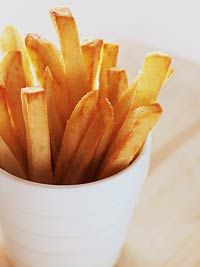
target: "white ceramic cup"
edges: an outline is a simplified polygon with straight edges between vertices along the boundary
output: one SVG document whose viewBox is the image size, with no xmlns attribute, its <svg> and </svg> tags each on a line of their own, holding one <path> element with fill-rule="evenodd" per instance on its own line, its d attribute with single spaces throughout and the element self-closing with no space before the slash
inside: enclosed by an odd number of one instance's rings
<svg viewBox="0 0 200 267">
<path fill-rule="evenodd" d="M 71 186 L 58 186 L 38 184 L 20 179 L 0 169 L 0 220 L 5 242 L 9 255 L 16 267 L 112 267 L 117 261 L 126 236 L 127 230 L 138 195 L 148 171 L 149 165 L 151 142 L 151 136 L 149 136 L 140 154 L 137 158 L 129 167 L 117 174 L 103 180 L 87 184 Z"/>
</svg>

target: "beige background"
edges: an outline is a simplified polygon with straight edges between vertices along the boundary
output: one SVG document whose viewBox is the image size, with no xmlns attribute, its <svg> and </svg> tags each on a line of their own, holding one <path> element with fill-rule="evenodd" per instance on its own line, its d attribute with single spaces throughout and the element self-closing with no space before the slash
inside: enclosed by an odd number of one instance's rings
<svg viewBox="0 0 200 267">
<path fill-rule="evenodd" d="M 150 174 L 145 183 L 134 216 L 129 232 L 126 244 L 117 267 L 200 267 L 200 158 L 200 66 L 196 64 L 180 58 L 174 55 L 174 60 L 173 64 L 175 72 L 174 76 L 163 89 L 160 96 L 160 101 L 165 111 L 154 132 L 154 141 Z M 138 43 L 121 39 L 121 51 L 120 67 L 126 67 L 129 71 L 129 77 L 133 78 L 142 62 L 145 54 L 153 49 Z M 10 267 L 2 246 L 0 254 L 0 267 Z"/>
</svg>

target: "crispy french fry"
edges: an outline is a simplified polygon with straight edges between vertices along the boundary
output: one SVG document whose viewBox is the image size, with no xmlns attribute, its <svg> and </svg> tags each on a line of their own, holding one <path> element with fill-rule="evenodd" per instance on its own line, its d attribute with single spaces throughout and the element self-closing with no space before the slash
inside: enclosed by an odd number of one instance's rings
<svg viewBox="0 0 200 267">
<path fill-rule="evenodd" d="M 67 173 L 64 180 L 64 184 L 78 184 L 83 183 L 88 181 L 87 177 L 85 176 L 89 169 L 93 165 L 91 163 L 98 164 L 100 159 L 99 156 L 101 157 L 103 152 L 105 152 L 105 140 L 107 146 L 108 139 L 107 141 L 108 135 L 105 136 L 105 123 L 108 122 L 108 112 L 112 114 L 112 108 L 107 100 L 102 98 L 96 106 L 96 111 L 91 123 L 88 128 L 73 158 L 73 160 L 69 166 Z M 98 162 L 94 162 L 94 160 L 97 161 Z M 110 120 L 109 123 L 110 126 Z M 109 131 L 110 134 L 110 128 Z M 105 139 L 106 136 L 106 141 Z"/>
<path fill-rule="evenodd" d="M 132 84 L 128 89 L 121 97 L 117 103 L 114 108 L 115 124 L 114 134 L 118 132 L 120 128 L 124 121 L 128 111 L 132 104 L 136 108 L 139 106 L 148 105 L 153 103 L 156 101 L 161 87 L 166 78 L 170 76 L 173 71 L 170 69 L 171 59 L 169 56 L 162 54 L 157 53 L 153 53 L 148 55 L 145 59 L 141 72 L 139 74 Z"/>
<path fill-rule="evenodd" d="M 14 130 L 19 140 L 20 146 L 25 154 L 26 152 L 26 138 L 24 120 L 22 111 L 22 107 L 20 95 L 21 88 L 26 87 L 26 85 L 23 67 L 22 60 L 21 51 L 8 51 L 4 56 L 0 64 L 0 83 L 6 90 L 6 97 L 14 126 Z"/>
<path fill-rule="evenodd" d="M 135 108 L 139 107 L 140 106 L 148 105 L 156 102 L 160 89 L 163 84 L 168 73 L 171 62 L 171 58 L 167 55 L 158 53 L 152 53 L 148 55 L 147 55 L 145 59 L 143 67 L 137 78 L 136 92 L 134 98 L 134 104 Z"/>
<path fill-rule="evenodd" d="M 62 180 L 66 174 L 68 168 L 74 158 L 74 155 L 90 123 L 93 118 L 96 111 L 96 107 L 98 95 L 97 91 L 93 90 L 84 96 L 79 102 L 75 108 L 66 126 L 62 143 L 61 148 L 56 166 L 55 175 L 57 183 L 62 183 Z"/>
<path fill-rule="evenodd" d="M 63 60 L 61 55 L 57 48 L 52 43 L 36 34 L 28 34 L 25 39 L 26 46 L 34 67 L 37 78 L 41 87 L 43 83 L 44 74 L 46 66 L 48 66 L 54 79 L 57 84 L 55 90 L 55 99 L 58 111 L 62 121 L 62 122 L 65 127 L 66 122 L 70 115 L 71 111 L 67 81 L 65 75 L 65 69 Z"/>
<path fill-rule="evenodd" d="M 126 90 L 125 91 L 122 95 L 121 97 L 114 107 L 114 116 L 115 124 L 113 134 L 115 135 L 120 129 L 122 125 L 123 124 L 127 114 L 130 108 L 134 98 L 135 93 L 136 83 L 134 84 L 132 84 L 132 86 Z"/>
<path fill-rule="evenodd" d="M 46 183 L 53 183 L 51 165 L 51 158 L 50 139 L 48 122 L 47 113 L 47 106 L 46 102 L 45 91 L 38 87 L 30 87 L 26 88 L 23 88 L 21 94 L 23 110 L 26 128 L 27 144 L 28 163 L 29 169 L 29 174 L 30 180 L 35 182 Z"/>
<path fill-rule="evenodd" d="M 26 174 L 21 166 L 17 160 L 14 155 L 11 151 L 9 147 L 0 135 L 0 167 L 6 171 L 18 177 L 25 179 L 27 178 Z"/>
<path fill-rule="evenodd" d="M 73 109 L 78 102 L 90 89 L 88 86 L 87 79 L 86 70 L 82 54 L 79 38 L 77 26 L 74 18 L 71 12 L 68 8 L 56 8 L 50 10 L 50 14 L 53 22 L 55 26 L 60 41 L 61 49 L 66 69 L 66 74 L 67 80 L 69 87 L 70 93 L 70 97 L 72 108 Z"/>
<path fill-rule="evenodd" d="M 0 38 L 0 50 L 4 53 L 5 53 L 12 50 L 20 50 L 22 54 L 23 65 L 25 74 L 26 84 L 28 86 L 32 86 L 33 84 L 33 76 L 32 76 L 30 64 L 26 48 L 23 40 L 20 34 L 14 26 L 8 25 L 4 30 Z"/>
<path fill-rule="evenodd" d="M 98 79 L 100 68 L 100 60 L 101 52 L 103 45 L 103 40 L 99 39 L 95 39 L 97 40 L 87 41 L 81 45 L 83 46 L 80 47 L 82 48 L 82 52 L 86 69 L 88 85 L 90 90 L 93 90 L 98 88 Z"/>
<path fill-rule="evenodd" d="M 16 158 L 19 162 L 20 166 L 25 170 L 26 170 L 26 158 L 23 154 L 22 151 L 18 145 L 17 137 L 16 136 L 11 123 L 11 119 L 9 113 L 6 101 L 5 92 L 5 87 L 4 89 L 1 85 L 0 87 L 0 135 L 7 145 Z"/>
<path fill-rule="evenodd" d="M 107 70 L 107 79 L 108 87 L 107 85 L 108 91 L 108 98 L 114 108 L 116 102 L 117 104 L 122 95 L 128 87 L 128 80 L 127 76 L 126 71 L 122 69 L 112 68 Z"/>
<path fill-rule="evenodd" d="M 55 163 L 56 163 L 61 144 L 64 131 L 64 128 L 61 122 L 60 118 L 58 114 L 54 96 L 55 92 L 55 88 L 54 86 L 55 84 L 49 68 L 47 66 L 46 68 L 44 78 L 43 87 L 46 93 L 47 105 L 48 115 L 49 127 L 50 131 L 51 145 L 54 162 Z"/>
<path fill-rule="evenodd" d="M 85 182 L 91 182 L 95 178 L 98 168 L 104 157 L 109 145 L 109 143 L 111 140 L 112 132 L 113 134 L 114 120 L 113 109 L 110 103 L 107 99 L 102 98 L 98 101 L 102 102 L 102 110 L 100 110 L 101 114 L 102 114 L 100 119 L 102 119 L 103 123 L 102 127 L 103 131 L 103 133 L 98 145 L 98 146 L 88 169 L 85 174 Z"/>
<path fill-rule="evenodd" d="M 107 73 L 107 70 L 110 68 L 116 67 L 118 54 L 119 50 L 119 46 L 116 44 L 108 43 L 104 43 L 103 47 L 101 65 L 100 71 L 99 86 L 99 96 L 102 97 L 107 97 L 108 95 Z"/>
<path fill-rule="evenodd" d="M 101 166 L 98 175 L 100 179 L 107 177 L 116 173 L 127 167 L 130 164 L 141 148 L 148 134 L 152 128 L 155 124 L 161 114 L 162 110 L 159 104 L 152 104 L 152 105 L 140 107 L 136 109 L 133 104 L 127 115 L 126 119 L 124 123 L 107 153 Z"/>
</svg>

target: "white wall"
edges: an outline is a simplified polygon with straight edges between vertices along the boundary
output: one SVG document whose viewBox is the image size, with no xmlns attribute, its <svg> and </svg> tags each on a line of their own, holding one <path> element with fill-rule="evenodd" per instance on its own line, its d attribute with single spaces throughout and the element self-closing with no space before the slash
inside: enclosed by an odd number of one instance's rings
<svg viewBox="0 0 200 267">
<path fill-rule="evenodd" d="M 37 32 L 53 39 L 55 39 L 54 32 L 50 33 L 53 29 L 47 12 L 48 8 L 56 6 L 65 5 L 70 6 L 78 22 L 80 32 L 82 36 L 101 36 L 113 40 L 120 37 L 133 38 L 152 44 L 161 49 L 167 52 L 173 51 L 190 59 L 195 60 L 200 62 L 200 33 L 199 29 L 200 23 L 200 8 L 198 0 L 170 0 L 166 1 L 160 0 L 92 0 L 40 0 L 16 0 L 0 0 L 0 29 L 7 24 L 13 24 L 20 28 L 23 33 L 32 32 Z"/>
</svg>

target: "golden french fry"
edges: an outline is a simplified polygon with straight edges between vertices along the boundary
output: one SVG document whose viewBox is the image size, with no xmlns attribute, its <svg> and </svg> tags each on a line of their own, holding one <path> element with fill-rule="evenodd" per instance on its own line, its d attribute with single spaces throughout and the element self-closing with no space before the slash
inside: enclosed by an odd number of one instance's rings
<svg viewBox="0 0 200 267">
<path fill-rule="evenodd" d="M 82 97 L 84 95 L 90 90 L 87 83 L 87 79 L 86 70 L 82 54 L 79 38 L 77 26 L 74 18 L 71 12 L 68 8 L 56 8 L 50 10 L 50 14 L 56 29 L 60 41 L 61 49 L 66 69 L 66 74 L 67 80 L 69 87 L 71 104 L 73 109 L 78 102 Z"/>
<path fill-rule="evenodd" d="M 116 173 L 127 167 L 132 161 L 135 157 L 142 146 L 148 134 L 152 128 L 155 124 L 162 112 L 162 110 L 159 104 L 152 104 L 152 105 L 140 107 L 136 109 L 132 104 L 131 108 L 127 115 L 126 119 L 124 123 L 108 151 L 100 168 L 98 176 L 101 179 L 107 177 Z"/>
<path fill-rule="evenodd" d="M 100 159 L 99 156 L 102 156 L 102 153 L 105 152 L 105 144 L 100 141 L 106 141 L 107 146 L 107 140 L 105 140 L 105 123 L 108 122 L 108 118 L 107 118 L 108 112 L 112 114 L 112 108 L 107 100 L 102 98 L 96 106 L 96 111 L 88 128 L 80 143 L 80 144 L 73 158 L 73 160 L 69 166 L 64 180 L 64 184 L 76 184 L 83 183 L 88 181 L 88 177 L 85 176 L 89 169 L 92 165 L 92 163 L 97 164 Z M 106 139 L 108 138 L 106 132 Z M 95 159 L 98 162 L 94 162 Z M 110 134 L 110 128 L 109 131 Z"/>
<path fill-rule="evenodd" d="M 11 151 L 9 147 L 0 135 L 0 168 L 1 168 L 10 173 L 18 177 L 25 179 L 27 178 L 26 174 L 21 166 L 17 160 L 14 155 Z"/>
<path fill-rule="evenodd" d="M 58 114 L 54 96 L 55 92 L 55 83 L 51 74 L 50 68 L 46 67 L 44 78 L 43 87 L 46 93 L 47 105 L 48 117 L 50 133 L 51 142 L 51 146 L 54 162 L 55 163 L 56 163 L 59 151 L 61 146 L 64 130 L 61 120 Z"/>
<path fill-rule="evenodd" d="M 25 171 L 26 167 L 26 158 L 22 151 L 18 145 L 17 137 L 16 136 L 11 123 L 11 119 L 9 113 L 6 101 L 5 92 L 5 87 L 4 89 L 1 85 L 0 87 L 0 135 L 7 145 L 18 161 L 21 166 Z"/>
<path fill-rule="evenodd" d="M 15 134 L 16 134 L 19 140 L 20 146 L 25 154 L 26 152 L 26 139 L 24 119 L 23 117 L 21 100 L 20 95 L 21 88 L 26 87 L 26 85 L 23 67 L 22 60 L 21 51 L 8 51 L 4 56 L 0 64 L 0 83 L 6 90 L 6 97 L 11 115 L 14 127 Z"/>
<path fill-rule="evenodd" d="M 127 76 L 126 71 L 122 69 L 112 68 L 107 70 L 107 79 L 108 87 L 107 85 L 108 91 L 108 98 L 114 108 L 116 102 L 117 104 L 122 95 L 128 87 L 128 80 Z"/>
<path fill-rule="evenodd" d="M 103 107 L 100 111 L 102 114 L 100 119 L 102 119 L 103 123 L 102 127 L 103 131 L 103 133 L 98 145 L 98 146 L 88 169 L 85 174 L 85 181 L 90 182 L 95 179 L 96 173 L 104 157 L 109 145 L 113 131 L 114 124 L 114 120 L 113 109 L 110 103 L 107 99 L 102 98 L 98 101 L 102 102 Z"/>
<path fill-rule="evenodd" d="M 89 89 L 92 90 L 97 89 L 98 87 L 97 82 L 98 84 L 98 79 L 100 68 L 100 60 L 101 52 L 103 45 L 103 40 L 99 39 L 95 39 L 97 40 L 87 41 L 81 46 L 85 65 L 86 67 L 87 78 Z"/>
<path fill-rule="evenodd" d="M 71 111 L 67 81 L 65 75 L 65 69 L 63 60 L 62 56 L 56 47 L 52 43 L 36 34 L 28 34 L 25 39 L 26 46 L 34 67 L 37 78 L 39 82 L 40 86 L 42 86 L 46 65 L 50 70 L 53 78 L 57 84 L 55 90 L 55 99 L 58 111 L 64 126 L 66 125 L 66 122 L 70 115 Z"/>
<path fill-rule="evenodd" d="M 115 122 L 113 134 L 115 135 L 120 129 L 125 120 L 125 119 L 133 101 L 135 93 L 136 83 L 135 83 L 123 93 L 121 97 L 114 107 L 114 120 Z"/>
<path fill-rule="evenodd" d="M 107 70 L 110 68 L 116 67 L 119 49 L 119 46 L 116 44 L 108 43 L 104 43 L 103 47 L 101 64 L 99 82 L 99 93 L 100 97 L 107 97 L 108 95 L 107 73 Z"/>
<path fill-rule="evenodd" d="M 52 175 L 51 158 L 50 138 L 48 122 L 47 113 L 47 106 L 46 102 L 45 91 L 38 87 L 30 87 L 26 88 L 23 88 L 21 93 L 22 105 L 26 128 L 27 144 L 28 163 L 29 169 L 29 179 L 35 182 L 46 183 L 53 183 Z"/>
<path fill-rule="evenodd" d="M 30 64 L 26 48 L 24 44 L 24 42 L 20 34 L 14 26 L 8 25 L 4 30 L 0 38 L 0 50 L 4 53 L 5 53 L 12 50 L 20 50 L 22 54 L 23 65 L 25 74 L 26 84 L 28 86 L 32 86 L 33 84 L 33 76 L 32 76 Z"/>
<path fill-rule="evenodd" d="M 62 143 L 56 166 L 55 174 L 56 182 L 61 183 L 66 174 L 68 168 L 74 158 L 74 155 L 89 125 L 93 119 L 94 115 L 96 111 L 96 107 L 98 96 L 98 92 L 94 90 L 84 96 L 79 102 L 76 106 L 66 126 Z"/>
<path fill-rule="evenodd" d="M 169 69 L 171 63 L 171 59 L 168 55 L 157 53 L 152 53 L 148 55 L 147 55 L 145 59 L 143 67 L 137 78 L 136 84 L 136 92 L 133 100 L 135 108 L 139 107 L 140 106 L 148 105 L 156 102 L 160 89 L 164 82 Z"/>
</svg>

